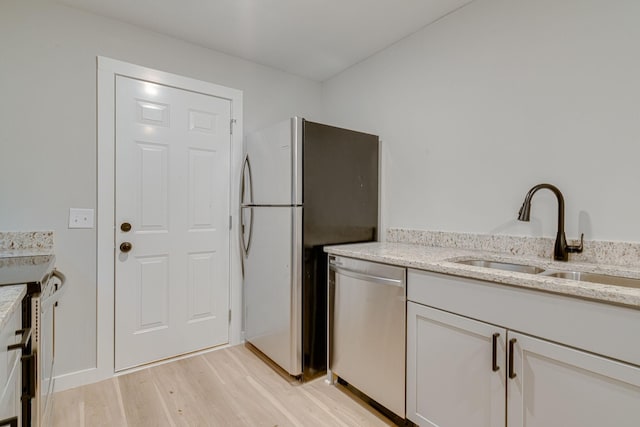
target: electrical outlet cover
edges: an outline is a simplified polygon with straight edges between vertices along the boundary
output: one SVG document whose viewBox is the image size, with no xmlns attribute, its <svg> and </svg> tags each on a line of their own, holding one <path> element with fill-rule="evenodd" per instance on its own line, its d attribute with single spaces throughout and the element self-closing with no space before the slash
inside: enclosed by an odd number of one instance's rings
<svg viewBox="0 0 640 427">
<path fill-rule="evenodd" d="M 69 213 L 69 228 L 94 228 L 94 209 L 88 209 L 70 208 Z"/>
</svg>

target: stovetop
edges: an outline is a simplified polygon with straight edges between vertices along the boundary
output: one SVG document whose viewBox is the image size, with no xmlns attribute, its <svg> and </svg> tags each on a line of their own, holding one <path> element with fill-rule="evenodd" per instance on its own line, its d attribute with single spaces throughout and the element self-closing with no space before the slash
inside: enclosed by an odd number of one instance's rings
<svg viewBox="0 0 640 427">
<path fill-rule="evenodd" d="M 35 285 L 39 285 L 47 281 L 53 270 L 55 263 L 55 255 L 34 255 L 32 256 L 24 256 L 4 258 L 0 258 L 0 286 L 19 284 Z"/>
</svg>

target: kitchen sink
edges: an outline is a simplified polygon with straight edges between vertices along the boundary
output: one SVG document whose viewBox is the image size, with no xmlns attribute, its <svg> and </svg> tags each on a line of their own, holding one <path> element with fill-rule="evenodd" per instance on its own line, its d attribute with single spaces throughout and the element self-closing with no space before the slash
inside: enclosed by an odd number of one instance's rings
<svg viewBox="0 0 640 427">
<path fill-rule="evenodd" d="M 602 274 L 571 271 L 545 271 L 542 275 L 546 276 L 572 280 L 611 285 L 634 288 L 640 288 L 640 279 L 629 278 Z"/>
<path fill-rule="evenodd" d="M 547 270 L 536 266 L 524 264 L 512 263 L 480 259 L 470 259 L 466 260 L 454 261 L 455 263 L 479 267 L 517 272 L 556 278 L 593 283 L 619 286 L 624 287 L 640 289 L 640 279 L 593 273 L 574 271 L 567 271 L 551 269 Z"/>
<path fill-rule="evenodd" d="M 456 261 L 456 263 L 479 267 L 503 270 L 517 272 L 533 274 L 537 274 L 545 271 L 544 269 L 534 266 L 523 264 L 509 263 L 494 261 L 478 259 L 472 259 L 468 260 Z"/>
</svg>

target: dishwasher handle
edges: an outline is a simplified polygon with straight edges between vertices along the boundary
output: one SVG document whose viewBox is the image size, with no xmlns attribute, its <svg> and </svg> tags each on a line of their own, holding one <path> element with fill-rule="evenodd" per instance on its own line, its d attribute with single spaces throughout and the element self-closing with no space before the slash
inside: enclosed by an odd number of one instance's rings
<svg viewBox="0 0 640 427">
<path fill-rule="evenodd" d="M 342 274 L 354 278 L 385 285 L 391 285 L 400 287 L 404 287 L 404 280 L 389 278 L 380 276 L 372 275 L 355 270 L 350 269 L 345 267 L 341 267 L 336 263 L 331 263 L 330 268 L 337 273 Z"/>
</svg>

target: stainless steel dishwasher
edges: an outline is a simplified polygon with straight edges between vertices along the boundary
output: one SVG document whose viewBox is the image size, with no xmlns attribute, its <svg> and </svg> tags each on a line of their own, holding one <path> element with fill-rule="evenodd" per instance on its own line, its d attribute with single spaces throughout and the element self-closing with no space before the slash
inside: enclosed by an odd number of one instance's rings
<svg viewBox="0 0 640 427">
<path fill-rule="evenodd" d="M 405 418 L 405 384 L 406 300 L 406 272 L 404 268 L 343 257 L 329 255 L 329 316 L 328 361 L 330 382 L 337 376 L 376 402 L 400 417 Z"/>
</svg>

